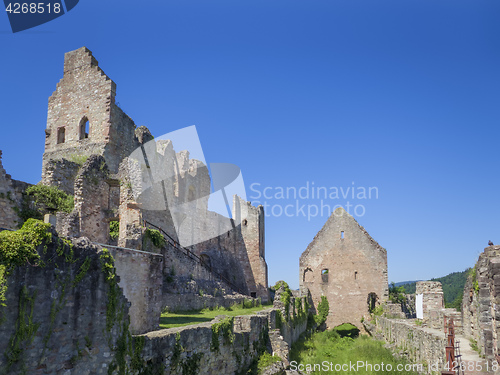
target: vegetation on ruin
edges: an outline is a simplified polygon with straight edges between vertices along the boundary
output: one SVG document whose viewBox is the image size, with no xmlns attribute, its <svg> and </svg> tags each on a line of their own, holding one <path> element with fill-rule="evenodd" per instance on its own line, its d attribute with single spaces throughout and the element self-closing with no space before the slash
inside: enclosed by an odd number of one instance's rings
<svg viewBox="0 0 500 375">
<path fill-rule="evenodd" d="M 234 317 L 230 316 L 231 317 L 226 317 L 219 322 L 212 324 L 211 328 L 212 332 L 212 341 L 210 347 L 210 351 L 220 351 L 220 340 L 222 336 L 222 345 L 231 345 L 234 340 L 234 333 L 233 329 Z"/>
<path fill-rule="evenodd" d="M 85 155 L 75 154 L 71 154 L 68 158 L 68 160 L 77 164 L 81 166 L 86 162 L 89 157 Z"/>
<path fill-rule="evenodd" d="M 314 318 L 317 325 L 320 326 L 324 323 L 325 323 L 329 312 L 329 304 L 328 300 L 325 296 L 321 296 L 321 300 L 318 304 L 317 310 L 317 314 Z"/>
<path fill-rule="evenodd" d="M 288 284 L 284 281 L 282 280 L 280 281 L 279 281 L 273 286 L 271 288 L 274 292 L 278 291 L 281 287 L 283 287 L 283 291 L 280 296 L 280 299 L 284 306 L 285 310 L 285 320 L 288 321 L 290 320 L 290 304 L 292 293 L 290 289 Z"/>
<path fill-rule="evenodd" d="M 40 260 L 40 256 L 37 251 L 37 247 L 45 241 L 47 243 L 51 241 L 52 235 L 48 231 L 50 225 L 34 219 L 28 219 L 20 229 L 16 231 L 4 231 L 0 232 L 0 306 L 5 306 L 5 295 L 7 288 L 7 277 L 16 267 L 28 264 L 36 264 Z"/>
<path fill-rule="evenodd" d="M 115 374 L 124 375 L 132 373 L 150 374 L 162 371 L 161 365 L 146 362 L 143 358 L 142 354 L 145 344 L 145 338 L 141 336 L 132 336 L 129 327 L 130 322 L 126 313 L 126 302 L 120 301 L 119 297 L 121 293 L 116 276 L 116 270 L 114 266 L 114 258 L 107 249 L 103 248 L 99 256 L 102 272 L 108 285 L 108 299 L 106 309 L 106 329 L 108 336 L 108 342 L 109 346 L 114 353 L 114 358 L 108 368 L 108 375 Z M 117 339 L 113 342 L 112 335 L 118 333 Z"/>
<path fill-rule="evenodd" d="M 81 259 L 76 259 L 73 250 L 73 244 L 68 240 L 53 237 L 49 230 L 50 225 L 34 219 L 27 219 L 22 228 L 16 231 L 6 231 L 0 232 L 0 297 L 2 308 L 5 308 L 6 277 L 18 266 L 41 267 L 46 267 L 50 264 L 55 266 L 62 261 L 68 263 L 74 271 L 66 273 L 57 273 L 54 286 L 57 291 L 58 297 L 53 300 L 51 305 L 47 333 L 42 337 L 43 348 L 42 357 L 49 344 L 51 336 L 54 331 L 57 315 L 67 303 L 66 296 L 69 291 L 77 286 L 87 274 L 91 266 L 91 258 L 87 256 Z M 21 369 L 25 367 L 24 349 L 30 345 L 37 334 L 42 324 L 35 319 L 35 303 L 37 291 L 30 292 L 24 285 L 20 290 L 17 321 L 15 326 L 15 330 L 9 340 L 9 345 L 4 355 L 7 359 L 7 365 L 9 369 L 15 364 Z M 49 251 L 48 244 L 52 244 L 53 255 L 49 259 L 42 260 L 41 256 Z"/>
<path fill-rule="evenodd" d="M 158 248 L 162 248 L 166 245 L 166 241 L 165 239 L 159 230 L 154 229 L 146 228 L 144 234 L 145 238 L 150 240 L 153 245 Z"/>
<path fill-rule="evenodd" d="M 406 299 L 406 292 L 404 287 L 402 286 L 396 286 L 394 282 L 392 282 L 389 287 L 389 300 L 393 303 L 403 303 Z"/>
<path fill-rule="evenodd" d="M 43 185 L 39 184 L 40 185 L 34 185 L 27 188 L 21 203 L 21 208 L 15 207 L 14 208 L 23 223 L 31 218 L 41 220 L 46 213 L 63 212 L 71 212 L 74 207 L 74 198 L 56 187 Z"/>
<path fill-rule="evenodd" d="M 237 304 L 227 308 L 220 307 L 209 309 L 180 312 L 163 312 L 160 319 L 160 328 L 162 329 L 185 326 L 212 321 L 216 316 L 223 315 L 231 317 L 243 315 L 249 315 L 270 307 L 269 305 L 259 305 L 252 307 L 243 307 L 242 304 Z"/>
<path fill-rule="evenodd" d="M 469 338 L 470 345 L 471 349 L 478 353 L 481 357 L 482 354 L 480 349 L 476 340 L 472 338 Z"/>
<path fill-rule="evenodd" d="M 334 331 L 338 333 L 340 337 L 346 337 L 355 338 L 359 336 L 359 334 L 360 330 L 355 326 L 349 323 L 345 323 L 333 328 Z"/>
<path fill-rule="evenodd" d="M 390 350 L 385 348 L 383 342 L 377 341 L 367 336 L 360 336 L 355 339 L 347 336 L 343 337 L 335 330 L 330 330 L 322 332 L 317 332 L 308 337 L 304 335 L 296 342 L 292 346 L 290 353 L 290 361 L 294 361 L 306 365 L 320 364 L 324 361 L 335 364 L 343 364 L 356 363 L 359 361 L 374 364 L 379 364 L 384 363 L 387 368 L 388 363 L 394 368 L 392 372 L 362 369 L 359 371 L 341 371 L 342 374 L 393 374 L 416 375 L 418 372 L 404 371 L 395 371 L 397 364 L 408 364 L 406 361 L 394 358 Z M 331 371 L 322 371 L 319 369 L 310 373 L 313 374 L 331 374 Z"/>
<path fill-rule="evenodd" d="M 110 222 L 110 232 L 109 232 L 111 240 L 117 240 L 119 236 L 119 221 L 118 221 L 115 220 Z"/>
<path fill-rule="evenodd" d="M 257 370 L 259 374 L 262 373 L 265 368 L 275 363 L 279 362 L 283 361 L 282 360 L 279 356 L 270 354 L 271 353 L 265 352 L 259 357 L 257 364 Z"/>
<path fill-rule="evenodd" d="M 479 285 L 477 275 L 477 265 L 476 265 L 471 269 L 470 269 L 468 274 L 471 276 L 472 280 L 472 285 L 475 292 L 477 295 L 479 292 Z"/>
</svg>

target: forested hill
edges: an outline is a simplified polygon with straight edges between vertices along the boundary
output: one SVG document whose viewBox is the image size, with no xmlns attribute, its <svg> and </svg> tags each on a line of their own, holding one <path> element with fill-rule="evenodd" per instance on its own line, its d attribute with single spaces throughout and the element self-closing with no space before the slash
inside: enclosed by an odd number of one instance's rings
<svg viewBox="0 0 500 375">
<path fill-rule="evenodd" d="M 458 307 L 461 303 L 463 292 L 464 287 L 470 268 L 469 268 L 464 271 L 460 272 L 454 272 L 443 277 L 430 279 L 433 281 L 438 281 L 442 283 L 445 303 L 449 307 Z M 399 285 L 404 287 L 406 293 L 411 294 L 415 293 L 416 286 L 416 282 L 410 282 L 405 284 Z"/>
</svg>

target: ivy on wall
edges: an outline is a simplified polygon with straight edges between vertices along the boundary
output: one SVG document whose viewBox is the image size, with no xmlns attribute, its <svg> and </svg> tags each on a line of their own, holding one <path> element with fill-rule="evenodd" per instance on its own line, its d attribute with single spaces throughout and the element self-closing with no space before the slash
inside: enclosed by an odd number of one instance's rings
<svg viewBox="0 0 500 375">
<path fill-rule="evenodd" d="M 22 200 L 20 208 L 14 206 L 13 208 L 21 219 L 23 223 L 31 218 L 41 220 L 44 214 L 52 212 L 71 212 L 74 207 L 74 198 L 56 187 L 43 185 L 39 184 L 40 185 L 34 185 L 27 188 Z"/>
</svg>

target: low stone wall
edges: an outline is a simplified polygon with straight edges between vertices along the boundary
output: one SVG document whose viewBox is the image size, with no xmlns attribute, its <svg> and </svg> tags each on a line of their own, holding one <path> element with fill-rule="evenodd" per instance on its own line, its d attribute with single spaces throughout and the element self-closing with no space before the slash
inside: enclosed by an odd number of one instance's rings
<svg viewBox="0 0 500 375">
<path fill-rule="evenodd" d="M 181 311 L 200 310 L 206 308 L 211 308 L 222 307 L 224 308 L 233 306 L 234 304 L 241 303 L 246 300 L 254 300 L 247 296 L 237 294 L 235 295 L 218 296 L 194 294 L 163 294 L 162 298 L 163 302 L 162 303 L 163 307 L 172 312 Z"/>
<path fill-rule="evenodd" d="M 158 329 L 162 306 L 163 268 L 163 256 L 159 254 L 149 253 L 141 251 L 116 247 L 107 245 L 107 248 L 115 260 L 116 273 L 120 276 L 119 286 L 123 289 L 124 296 L 132 303 L 129 310 L 130 320 L 130 331 L 134 334 L 140 334 Z"/>
<path fill-rule="evenodd" d="M 433 371 L 440 371 L 444 368 L 445 362 L 445 352 L 446 342 L 444 333 L 439 335 L 428 329 L 416 326 L 412 320 L 390 319 L 383 317 L 376 317 L 376 335 L 381 335 L 383 339 L 397 350 L 403 351 L 407 356 L 409 361 L 416 364 L 423 364 L 425 372 L 430 373 L 429 366 L 434 366 Z"/>
<path fill-rule="evenodd" d="M 195 374 L 214 375 L 243 373 L 264 350 L 272 350 L 287 362 L 288 351 L 278 352 L 273 350 L 284 343 L 279 330 L 270 331 L 270 327 L 276 326 L 276 309 L 268 309 L 253 315 L 238 316 L 233 319 L 222 316 L 218 317 L 211 322 L 189 326 L 156 331 L 134 337 L 135 343 L 143 341 L 139 355 L 140 370 L 148 373 L 169 374 Z M 290 332 L 288 337 L 298 337 L 303 329 L 302 327 L 285 324 Z"/>
<path fill-rule="evenodd" d="M 269 343 L 267 314 L 243 316 L 235 318 L 233 323 L 221 330 L 218 335 L 214 333 L 223 318 L 217 319 L 213 322 L 152 332 L 142 335 L 145 341 L 141 355 L 143 363 L 143 368 L 147 368 L 151 373 L 168 374 L 203 374 L 210 375 L 233 374 L 239 371 L 243 371 L 249 367 L 253 359 L 258 357 L 259 350 L 267 348 Z"/>
<path fill-rule="evenodd" d="M 463 334 L 462 313 L 454 309 L 450 308 L 444 308 L 446 309 L 432 310 L 428 311 L 428 318 L 427 323 L 429 327 L 440 330 L 444 332 L 444 326 L 445 318 L 448 323 L 450 319 L 453 319 L 456 334 Z"/>
</svg>

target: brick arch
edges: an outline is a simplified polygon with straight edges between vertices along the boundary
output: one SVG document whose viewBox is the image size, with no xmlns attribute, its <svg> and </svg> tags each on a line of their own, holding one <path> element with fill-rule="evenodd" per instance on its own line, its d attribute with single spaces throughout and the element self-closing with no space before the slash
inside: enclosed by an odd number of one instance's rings
<svg viewBox="0 0 500 375">
<path fill-rule="evenodd" d="M 79 123 L 79 139 L 81 140 L 89 138 L 90 130 L 90 125 L 89 120 L 87 116 L 83 116 Z"/>
</svg>

